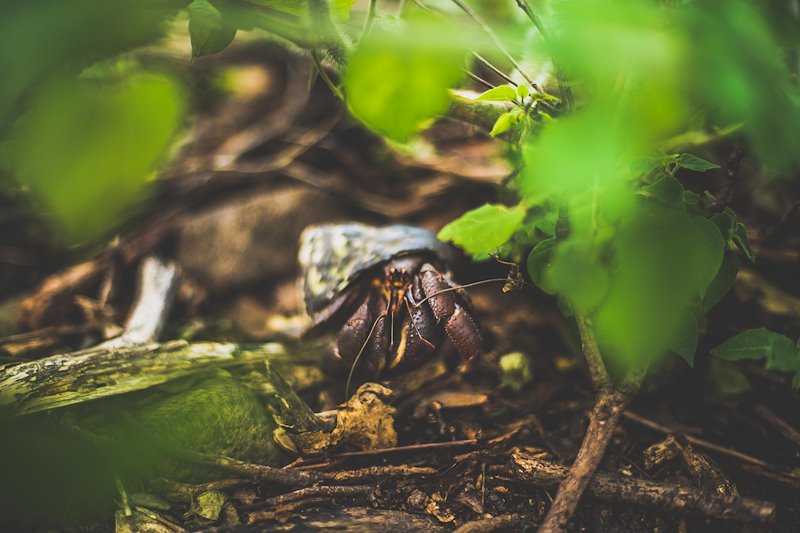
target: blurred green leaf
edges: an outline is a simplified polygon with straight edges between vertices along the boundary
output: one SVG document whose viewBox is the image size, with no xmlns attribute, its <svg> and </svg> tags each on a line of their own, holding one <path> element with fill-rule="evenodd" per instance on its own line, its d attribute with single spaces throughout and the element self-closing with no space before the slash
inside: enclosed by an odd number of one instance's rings
<svg viewBox="0 0 800 533">
<path fill-rule="evenodd" d="M 800 371 L 800 351 L 795 343 L 784 335 L 762 328 L 745 331 L 733 337 L 711 350 L 712 355 L 727 361 L 734 361 L 746 359 L 753 360 L 767 359 L 766 368 L 781 371 Z"/>
<path fill-rule="evenodd" d="M 677 161 L 677 165 L 682 168 L 698 172 L 703 172 L 714 169 L 721 168 L 716 164 L 693 155 L 684 153 L 680 155 Z"/>
<path fill-rule="evenodd" d="M 515 101 L 517 97 L 517 93 L 514 88 L 508 85 L 500 85 L 484 92 L 474 99 L 476 100 L 483 101 L 507 101 L 511 102 Z"/>
<path fill-rule="evenodd" d="M 234 39 L 237 30 L 226 23 L 221 12 L 208 0 L 193 0 L 187 8 L 190 17 L 189 24 L 189 30 L 192 47 L 192 58 L 216 53 L 226 48 Z"/>
<path fill-rule="evenodd" d="M 600 304 L 608 291 L 609 281 L 609 276 L 605 269 L 594 257 L 592 243 L 575 239 L 570 239 L 561 243 L 555 247 L 552 258 L 544 272 L 545 285 L 567 300 L 576 311 L 582 314 L 587 314 Z"/>
<path fill-rule="evenodd" d="M 396 141 L 406 142 L 422 127 L 424 122 L 442 113 L 448 108 L 450 101 L 448 89 L 458 83 L 463 77 L 462 63 L 465 51 L 458 39 L 458 31 L 441 19 L 423 23 L 410 23 L 395 33 L 373 31 L 360 42 L 350 55 L 344 77 L 344 85 L 349 107 L 354 115 L 370 127 Z M 447 42 L 443 41 L 443 35 L 448 33 Z"/>
<path fill-rule="evenodd" d="M 523 84 L 521 84 L 517 86 L 517 91 L 516 91 L 519 97 L 523 99 L 529 96 L 529 89 L 527 85 Z"/>
<path fill-rule="evenodd" d="M 0 160 L 19 182 L 27 186 L 55 221 L 59 230 L 71 241 L 90 241 L 110 232 L 124 221 L 124 217 L 142 198 L 148 182 L 166 154 L 180 125 L 183 112 L 183 95 L 177 84 L 169 77 L 152 74 L 139 74 L 115 83 L 105 83 L 65 80 L 50 86 L 37 97 L 32 107 L 34 111 L 18 124 L 11 139 L 0 146 Z"/>
<path fill-rule="evenodd" d="M 352 7 L 356 2 L 358 0 L 332 0 L 331 5 L 331 11 L 333 16 L 338 19 L 343 20 L 349 20 Z"/>
<path fill-rule="evenodd" d="M 496 252 L 498 248 L 507 242 L 520 225 L 525 215 L 525 209 L 521 204 L 513 207 L 508 207 L 495 204 L 486 204 L 463 215 L 441 229 L 437 236 L 440 240 L 452 242 L 462 248 L 476 259 L 483 259 Z"/>
</svg>

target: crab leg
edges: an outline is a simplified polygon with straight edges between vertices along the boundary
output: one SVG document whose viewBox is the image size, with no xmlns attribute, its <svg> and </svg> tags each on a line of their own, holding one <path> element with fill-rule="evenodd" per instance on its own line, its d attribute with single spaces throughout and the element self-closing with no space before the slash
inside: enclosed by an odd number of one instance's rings
<svg viewBox="0 0 800 533">
<path fill-rule="evenodd" d="M 456 296 L 459 291 L 445 290 L 453 287 L 431 264 L 425 263 L 420 270 L 421 285 L 428 303 L 437 321 L 444 324 L 445 331 L 463 359 L 468 360 L 481 355 L 483 351 L 483 340 L 478 328 Z"/>
<path fill-rule="evenodd" d="M 420 301 L 425 297 L 419 278 L 415 278 L 407 292 L 405 301 L 410 319 L 404 324 L 400 339 L 392 360 L 389 364 L 389 368 L 394 371 L 399 371 L 416 366 L 420 362 L 433 356 L 441 344 L 443 335 L 441 329 L 428 306 L 415 306 Z"/>
<path fill-rule="evenodd" d="M 339 359 L 348 367 L 358 366 L 361 373 L 369 379 L 375 379 L 383 369 L 389 347 L 388 315 L 384 300 L 380 294 L 372 293 L 345 324 L 338 336 L 334 352 L 334 357 Z"/>
</svg>

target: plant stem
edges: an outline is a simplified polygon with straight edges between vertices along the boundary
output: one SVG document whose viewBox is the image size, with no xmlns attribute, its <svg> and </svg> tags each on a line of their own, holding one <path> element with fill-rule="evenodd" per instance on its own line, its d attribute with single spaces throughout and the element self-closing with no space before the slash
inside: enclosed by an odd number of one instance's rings
<svg viewBox="0 0 800 533">
<path fill-rule="evenodd" d="M 374 22 L 376 16 L 376 12 L 377 0 L 370 0 L 368 11 L 364 26 L 360 35 L 357 42 L 359 42 L 366 37 L 369 33 L 371 29 Z"/>
<path fill-rule="evenodd" d="M 596 337 L 592 326 L 590 322 L 585 316 L 579 315 L 576 319 L 581 341 L 582 348 L 593 386 L 597 392 L 611 388 L 611 381 L 604 363 Z"/>
<path fill-rule="evenodd" d="M 339 100 L 345 101 L 345 96 L 341 90 L 331 79 L 328 75 L 320 59 L 316 50 L 312 50 L 310 55 L 320 77 Z"/>
<path fill-rule="evenodd" d="M 577 321 L 584 353 L 592 382 L 597 394 L 596 402 L 590 416 L 589 424 L 577 456 L 567 475 L 561 483 L 556 497 L 539 529 L 539 533 L 553 533 L 565 531 L 568 524 L 576 509 L 581 498 L 605 454 L 614 431 L 626 406 L 637 391 L 647 370 L 638 367 L 630 370 L 619 385 L 614 385 L 605 367 L 593 326 L 588 318 L 578 315 Z"/>
</svg>

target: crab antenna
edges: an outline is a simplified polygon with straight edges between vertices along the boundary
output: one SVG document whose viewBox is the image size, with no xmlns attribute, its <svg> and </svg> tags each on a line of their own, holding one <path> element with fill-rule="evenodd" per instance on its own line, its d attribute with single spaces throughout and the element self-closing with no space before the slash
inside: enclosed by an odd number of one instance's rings
<svg viewBox="0 0 800 533">
<path fill-rule="evenodd" d="M 457 286 L 451 287 L 438 291 L 431 295 L 427 296 L 418 302 L 413 305 L 415 309 L 421 305 L 428 300 L 436 296 L 446 292 L 456 291 L 455 290 L 473 287 L 479 285 L 496 282 L 504 282 L 508 281 L 508 278 L 491 278 L 493 279 L 488 279 Z"/>
<path fill-rule="evenodd" d="M 375 320 L 367 336 L 353 362 L 347 378 L 345 390 L 345 397 L 349 399 L 349 391 L 351 382 L 356 366 L 376 328 L 379 320 L 388 316 L 389 306 L 387 303 L 387 307 L 383 314 L 379 315 Z"/>
</svg>

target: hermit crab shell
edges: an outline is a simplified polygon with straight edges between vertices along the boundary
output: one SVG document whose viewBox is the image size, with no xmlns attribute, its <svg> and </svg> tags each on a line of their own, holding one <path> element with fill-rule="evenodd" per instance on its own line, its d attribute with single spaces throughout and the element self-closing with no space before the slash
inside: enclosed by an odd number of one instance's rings
<svg viewBox="0 0 800 533">
<path fill-rule="evenodd" d="M 306 310 L 309 315 L 314 315 L 326 307 L 362 273 L 392 259 L 407 255 L 424 254 L 447 264 L 453 260 L 454 251 L 450 246 L 438 240 L 433 232 L 422 228 L 406 225 L 395 225 L 384 227 L 375 227 L 357 223 L 344 223 L 308 226 L 303 232 L 300 239 L 299 261 L 303 274 L 303 287 Z"/>
</svg>

